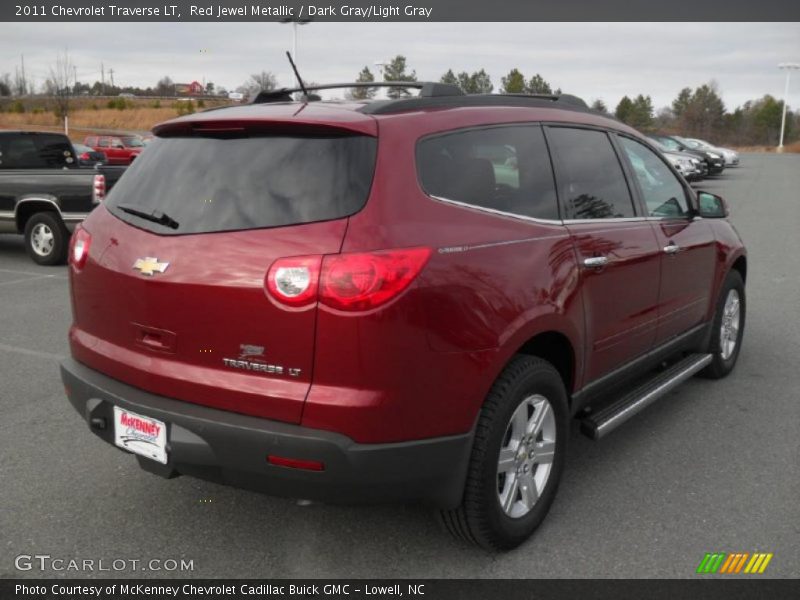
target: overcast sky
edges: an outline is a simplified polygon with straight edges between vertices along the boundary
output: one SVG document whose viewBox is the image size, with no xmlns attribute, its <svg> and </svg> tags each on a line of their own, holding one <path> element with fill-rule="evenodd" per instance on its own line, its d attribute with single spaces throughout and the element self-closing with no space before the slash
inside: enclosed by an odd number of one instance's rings
<svg viewBox="0 0 800 600">
<path fill-rule="evenodd" d="M 455 71 L 487 69 L 497 90 L 502 76 L 516 66 L 528 77 L 538 72 L 554 86 L 590 101 L 601 97 L 612 109 L 623 95 L 650 94 L 656 108 L 669 105 L 681 88 L 715 81 L 729 110 L 767 93 L 783 97 L 784 75 L 776 66 L 783 61 L 800 62 L 800 23 L 312 23 L 298 28 L 298 61 L 303 79 L 319 82 L 353 81 L 361 68 L 403 53 L 420 80 L 438 80 L 449 67 Z M 253 72 L 272 71 L 283 86 L 293 83 L 284 53 L 292 45 L 292 26 L 275 23 L 0 23 L 0 73 L 13 72 L 24 52 L 27 72 L 41 85 L 57 53 L 66 47 L 78 69 L 78 80 L 90 82 L 100 78 L 100 63 L 113 70 L 116 85 L 152 86 L 166 74 L 176 82 L 210 81 L 233 90 Z M 789 105 L 800 106 L 800 72 L 793 82 Z"/>
</svg>

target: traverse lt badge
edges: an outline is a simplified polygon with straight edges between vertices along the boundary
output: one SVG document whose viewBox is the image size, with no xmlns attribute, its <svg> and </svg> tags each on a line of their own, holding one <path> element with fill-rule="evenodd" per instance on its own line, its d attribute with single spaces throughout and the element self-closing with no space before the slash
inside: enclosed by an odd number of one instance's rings
<svg viewBox="0 0 800 600">
<path fill-rule="evenodd" d="M 159 262 L 157 258 L 153 257 L 146 257 L 144 258 L 140 258 L 135 261 L 133 268 L 140 271 L 142 275 L 149 276 L 153 276 L 155 272 L 164 273 L 169 266 L 169 262 Z"/>
</svg>

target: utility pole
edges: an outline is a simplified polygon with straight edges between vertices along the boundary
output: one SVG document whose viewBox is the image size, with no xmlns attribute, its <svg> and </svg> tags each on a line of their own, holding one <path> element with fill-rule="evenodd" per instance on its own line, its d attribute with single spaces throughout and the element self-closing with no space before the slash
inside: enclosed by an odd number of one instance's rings
<svg viewBox="0 0 800 600">
<path fill-rule="evenodd" d="M 800 63 L 781 63 L 777 67 L 782 70 L 786 70 L 786 79 L 784 95 L 782 115 L 779 146 L 778 144 L 777 152 L 783 152 L 784 140 L 785 125 L 787 110 L 790 80 L 791 70 L 800 70 Z"/>
<path fill-rule="evenodd" d="M 112 90 L 115 86 L 114 81 L 114 69 L 112 68 L 111 67 L 109 71 L 110 75 L 111 84 Z"/>
<path fill-rule="evenodd" d="M 28 91 L 27 83 L 25 75 L 24 56 L 25 55 L 21 54 L 21 75 L 22 81 L 23 95 L 27 95 Z"/>
<path fill-rule="evenodd" d="M 101 62 L 101 89 L 102 95 L 105 95 L 105 86 L 104 69 L 104 65 L 102 61 Z"/>
</svg>

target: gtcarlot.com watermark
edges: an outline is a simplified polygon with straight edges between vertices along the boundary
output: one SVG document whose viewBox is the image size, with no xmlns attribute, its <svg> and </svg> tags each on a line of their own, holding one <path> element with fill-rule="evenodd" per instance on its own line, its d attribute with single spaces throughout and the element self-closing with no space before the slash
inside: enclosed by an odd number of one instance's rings
<svg viewBox="0 0 800 600">
<path fill-rule="evenodd" d="M 151 571 L 156 572 L 185 572 L 194 571 L 194 560 L 165 558 L 142 559 L 122 558 L 109 559 L 105 558 L 69 558 L 53 556 L 46 554 L 19 554 L 14 561 L 15 568 L 20 571 L 90 573 L 131 572 Z"/>
</svg>

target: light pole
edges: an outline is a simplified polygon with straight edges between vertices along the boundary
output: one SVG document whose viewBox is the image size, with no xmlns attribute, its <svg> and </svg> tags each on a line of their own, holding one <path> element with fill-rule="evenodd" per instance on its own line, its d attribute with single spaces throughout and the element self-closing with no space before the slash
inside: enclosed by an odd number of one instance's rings
<svg viewBox="0 0 800 600">
<path fill-rule="evenodd" d="M 297 29 L 298 25 L 305 25 L 311 21 L 311 19 L 299 19 L 285 18 L 280 20 L 281 24 L 292 23 L 293 35 L 292 59 L 297 66 Z M 295 74 L 293 75 L 295 88 L 299 87 L 299 82 Z"/>
<path fill-rule="evenodd" d="M 778 147 L 778 153 L 783 151 L 785 126 L 787 110 L 788 98 L 791 70 L 800 70 L 800 63 L 780 63 L 778 66 L 779 69 L 786 70 L 786 79 L 782 115 L 780 135 L 780 139 Z"/>
</svg>

